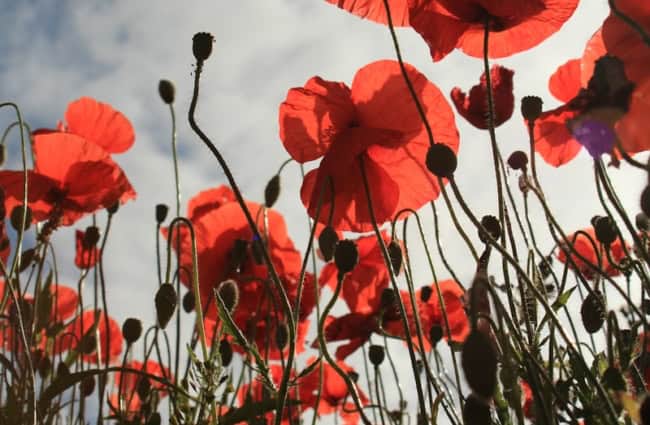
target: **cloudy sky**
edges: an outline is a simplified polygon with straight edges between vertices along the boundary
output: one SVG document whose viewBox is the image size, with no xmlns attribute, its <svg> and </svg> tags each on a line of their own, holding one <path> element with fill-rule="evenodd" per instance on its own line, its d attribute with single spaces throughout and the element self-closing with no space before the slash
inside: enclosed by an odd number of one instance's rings
<svg viewBox="0 0 650 425">
<path fill-rule="evenodd" d="M 55 126 L 69 102 L 81 96 L 91 96 L 115 106 L 131 120 L 138 135 L 133 149 L 114 158 L 122 165 L 138 193 L 138 201 L 126 204 L 117 216 L 106 257 L 110 312 L 120 320 L 134 314 L 150 324 L 153 320 L 153 295 L 156 285 L 154 246 L 154 204 L 174 202 L 169 111 L 158 98 L 157 85 L 161 77 L 176 83 L 181 176 L 184 202 L 200 190 L 225 182 L 223 174 L 189 128 L 185 118 L 190 98 L 193 68 L 190 38 L 198 30 L 215 34 L 214 55 L 208 60 L 202 78 L 202 91 L 197 118 L 230 163 L 247 199 L 261 201 L 266 181 L 288 156 L 278 138 L 278 108 L 290 87 L 301 86 L 313 75 L 350 84 L 357 69 L 374 60 L 395 57 L 387 28 L 352 16 L 318 0 L 162 1 L 55 1 L 30 1 L 8 3 L 0 16 L 0 26 L 5 29 L 0 40 L 0 99 L 18 102 L 28 123 L 34 128 Z M 536 49 L 496 62 L 515 70 L 515 98 L 531 94 L 542 96 L 548 108 L 557 104 L 547 92 L 548 77 L 562 62 L 581 55 L 584 44 L 608 13 L 606 0 L 584 0 L 572 19 L 558 33 Z M 601 210 L 595 203 L 592 162 L 584 151 L 573 163 L 558 170 L 540 163 L 540 175 L 550 201 L 567 232 L 587 226 L 589 218 Z M 487 132 L 474 129 L 457 117 L 461 140 L 457 179 L 477 215 L 495 213 L 493 178 Z M 448 94 L 455 85 L 467 90 L 479 80 L 483 63 L 456 51 L 440 62 L 432 64 L 426 45 L 413 30 L 398 30 L 405 58 Z M 285 216 L 298 248 L 306 246 L 306 220 L 299 199 L 299 169 L 293 164 L 283 173 L 283 189 L 278 208 Z M 474 268 L 444 214 L 442 234 L 451 260 L 461 279 L 470 279 Z M 517 111 L 511 120 L 496 131 L 502 152 L 506 155 L 516 149 L 527 149 L 527 134 Z M 620 171 L 612 170 L 623 200 L 634 209 L 643 184 L 643 176 L 626 166 Z M 72 266 L 73 233 L 61 231 L 55 239 L 65 283 L 73 284 L 77 273 Z M 7 109 L 0 114 L 0 124 L 6 125 L 15 119 Z M 415 275 L 424 284 L 431 280 L 424 268 Z"/>
</svg>

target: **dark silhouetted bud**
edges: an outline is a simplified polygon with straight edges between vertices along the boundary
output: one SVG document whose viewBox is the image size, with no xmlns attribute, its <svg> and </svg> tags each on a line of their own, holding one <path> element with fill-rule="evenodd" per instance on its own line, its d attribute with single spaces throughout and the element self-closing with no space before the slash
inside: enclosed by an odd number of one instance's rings
<svg viewBox="0 0 650 425">
<path fill-rule="evenodd" d="M 344 274 L 353 270 L 357 263 L 359 258 L 356 243 L 351 240 L 346 239 L 337 242 L 335 247 L 334 256 L 334 260 L 340 274 Z"/>
<path fill-rule="evenodd" d="M 241 239 L 236 239 L 234 242 L 229 254 L 230 265 L 232 270 L 238 270 L 245 262 L 247 257 L 248 241 Z"/>
<path fill-rule="evenodd" d="M 368 354 L 370 362 L 375 366 L 379 366 L 384 361 L 385 355 L 384 347 L 380 345 L 371 345 L 369 348 Z"/>
<path fill-rule="evenodd" d="M 647 216 L 643 213 L 641 212 L 636 215 L 635 220 L 637 229 L 641 231 L 645 231 L 646 232 L 650 230 L 650 221 Z"/>
<path fill-rule="evenodd" d="M 264 195 L 265 202 L 265 206 L 269 208 L 273 206 L 277 200 L 279 196 L 280 192 L 280 175 L 276 174 L 269 180 L 265 188 Z"/>
<path fill-rule="evenodd" d="M 160 425 L 161 423 L 161 417 L 160 413 L 156 412 L 153 412 L 145 424 L 146 425 Z"/>
<path fill-rule="evenodd" d="M 254 237 L 254 238 L 251 244 L 251 251 L 252 257 L 256 264 L 261 266 L 264 262 L 264 254 L 263 252 L 265 248 L 260 240 Z"/>
<path fill-rule="evenodd" d="M 214 41 L 214 37 L 210 33 L 204 32 L 198 32 L 193 37 L 193 53 L 195 58 L 198 62 L 202 62 L 206 60 L 210 55 L 212 51 L 212 45 Z"/>
<path fill-rule="evenodd" d="M 233 352 L 232 347 L 228 340 L 222 339 L 219 346 L 219 351 L 221 358 L 222 364 L 225 368 L 231 363 L 233 356 Z"/>
<path fill-rule="evenodd" d="M 106 208 L 107 213 L 110 215 L 114 215 L 118 211 L 120 206 L 119 202 L 120 201 L 116 202 L 110 206 Z"/>
<path fill-rule="evenodd" d="M 601 329 L 605 319 L 606 308 L 605 307 L 603 295 L 598 291 L 593 291 L 587 295 L 582 304 L 581 311 L 582 322 L 586 331 L 590 333 L 594 333 Z"/>
<path fill-rule="evenodd" d="M 433 289 L 429 286 L 425 286 L 421 288 L 420 297 L 421 301 L 426 303 L 427 302 L 428 302 L 431 297 L 433 293 Z"/>
<path fill-rule="evenodd" d="M 175 86 L 171 81 L 163 79 L 159 81 L 158 91 L 160 96 L 164 103 L 168 104 L 172 104 L 175 99 Z"/>
<path fill-rule="evenodd" d="M 57 379 L 61 379 L 66 377 L 70 375 L 70 372 L 68 366 L 63 362 L 61 362 L 57 365 L 56 376 Z"/>
<path fill-rule="evenodd" d="M 94 353 L 97 348 L 97 339 L 96 335 L 91 333 L 86 333 L 81 339 L 79 343 L 79 347 L 78 348 L 81 353 L 88 355 Z"/>
<path fill-rule="evenodd" d="M 39 374 L 42 378 L 46 378 L 49 374 L 51 370 L 52 366 L 52 363 L 50 359 L 47 355 L 43 355 L 39 360 L 37 364 Z"/>
<path fill-rule="evenodd" d="M 605 371 L 603 375 L 603 383 L 606 388 L 613 391 L 626 391 L 626 383 L 620 370 L 616 367 L 610 366 Z"/>
<path fill-rule="evenodd" d="M 93 376 L 88 376 L 82 380 L 80 387 L 81 394 L 83 397 L 87 397 L 91 395 L 94 391 L 95 387 L 95 380 Z"/>
<path fill-rule="evenodd" d="M 326 226 L 321 232 L 318 238 L 319 248 L 322 254 L 325 261 L 329 262 L 333 258 L 336 245 L 339 239 L 337 234 L 335 230 L 330 226 Z"/>
<path fill-rule="evenodd" d="M 650 299 L 645 298 L 642 302 L 642 308 L 644 312 L 644 314 L 649 315 L 650 315 Z"/>
<path fill-rule="evenodd" d="M 493 346 L 490 340 L 484 333 L 477 330 L 473 330 L 464 342 L 462 349 L 462 365 L 469 387 L 477 394 L 485 399 L 491 399 L 495 389 L 497 381 L 497 357 Z"/>
<path fill-rule="evenodd" d="M 177 305 L 177 295 L 174 287 L 171 283 L 166 283 L 161 285 L 156 294 L 155 298 L 155 302 L 158 325 L 163 329 L 164 329 L 175 312 Z"/>
<path fill-rule="evenodd" d="M 642 211 L 646 216 L 650 216 L 650 186 L 646 186 L 643 191 L 641 195 L 640 202 L 640 206 Z"/>
<path fill-rule="evenodd" d="M 521 113 L 524 119 L 531 121 L 532 120 L 536 120 L 542 114 L 543 103 L 542 99 L 536 96 L 526 96 L 521 99 Z"/>
<path fill-rule="evenodd" d="M 235 309 L 239 301 L 239 289 L 237 284 L 233 279 L 229 279 L 220 283 L 216 291 L 218 295 L 221 299 L 225 307 L 228 311 L 232 313 Z"/>
<path fill-rule="evenodd" d="M 456 155 L 451 148 L 444 144 L 438 143 L 434 143 L 428 150 L 426 158 L 426 165 L 429 171 L 438 177 L 445 178 L 451 177 L 457 168 L 457 159 Z"/>
<path fill-rule="evenodd" d="M 491 425 L 491 418 L 489 406 L 474 394 L 470 394 L 466 399 L 463 408 L 463 420 L 465 424 L 478 425 Z"/>
<path fill-rule="evenodd" d="M 18 205 L 11 210 L 10 217 L 10 222 L 14 230 L 20 232 L 22 223 L 23 212 L 26 210 L 25 230 L 29 229 L 32 221 L 32 213 L 30 208 L 23 205 Z"/>
<path fill-rule="evenodd" d="M 96 246 L 99 241 L 101 237 L 101 233 L 98 227 L 94 226 L 90 226 L 86 228 L 82 241 L 82 245 L 84 249 L 89 250 Z"/>
<path fill-rule="evenodd" d="M 167 205 L 165 204 L 157 204 L 155 208 L 155 215 L 156 221 L 159 225 L 160 224 L 165 221 L 168 214 L 169 209 Z"/>
<path fill-rule="evenodd" d="M 498 240 L 501 236 L 502 229 L 498 219 L 491 215 L 485 215 L 481 220 L 481 224 L 487 232 L 494 240 Z M 479 239 L 484 243 L 488 243 L 486 236 L 480 229 L 479 231 Z"/>
<path fill-rule="evenodd" d="M 380 301 L 380 308 L 385 309 L 389 309 L 394 307 L 397 299 L 394 290 L 391 288 L 384 288 L 381 294 Z"/>
<path fill-rule="evenodd" d="M 278 349 L 283 350 L 286 346 L 288 342 L 289 336 L 289 330 L 287 324 L 283 322 L 278 324 L 276 330 L 275 341 Z"/>
<path fill-rule="evenodd" d="M 511 154 L 507 161 L 510 167 L 515 170 L 524 170 L 527 168 L 528 160 L 527 154 L 522 151 L 518 150 Z"/>
<path fill-rule="evenodd" d="M 187 291 L 182 300 L 182 304 L 183 308 L 186 313 L 189 313 L 193 311 L 195 307 L 195 297 L 193 292 L 191 291 Z"/>
<path fill-rule="evenodd" d="M 388 252 L 393 270 L 396 276 L 400 273 L 401 268 L 403 259 L 401 246 L 399 242 L 395 240 L 392 240 L 387 247 Z"/>
<path fill-rule="evenodd" d="M 143 328 L 142 323 L 139 319 L 133 318 L 127 318 L 124 322 L 122 328 L 122 334 L 127 343 L 128 344 L 132 344 L 137 341 L 140 337 L 142 333 Z"/>
<path fill-rule="evenodd" d="M 348 371 L 347 373 L 351 380 L 355 383 L 357 382 L 359 378 L 359 374 L 357 372 L 353 371 Z"/>
<path fill-rule="evenodd" d="M 646 395 L 641 404 L 639 414 L 641 418 L 641 424 L 644 425 L 650 425 L 650 395 L 646 394 Z"/>
<path fill-rule="evenodd" d="M 31 248 L 26 250 L 21 253 L 20 267 L 19 271 L 21 272 L 25 270 L 33 262 L 38 260 L 38 256 L 36 250 L 33 248 Z"/>
<path fill-rule="evenodd" d="M 598 241 L 605 245 L 609 245 L 615 241 L 618 235 L 618 232 L 616 224 L 611 218 L 607 216 L 597 217 L 593 223 L 596 237 Z"/>
<path fill-rule="evenodd" d="M 438 324 L 434 324 L 430 329 L 429 331 L 429 335 L 431 344 L 435 346 L 442 338 L 443 336 L 443 331 L 442 327 Z"/>
<path fill-rule="evenodd" d="M 138 377 L 137 385 L 136 390 L 140 399 L 145 400 L 147 399 L 151 391 L 151 384 L 148 378 L 144 377 Z"/>
</svg>

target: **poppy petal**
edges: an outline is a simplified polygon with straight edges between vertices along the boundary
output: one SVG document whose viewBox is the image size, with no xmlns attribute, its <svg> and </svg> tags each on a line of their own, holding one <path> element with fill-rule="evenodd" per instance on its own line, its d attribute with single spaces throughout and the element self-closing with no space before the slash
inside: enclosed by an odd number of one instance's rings
<svg viewBox="0 0 650 425">
<path fill-rule="evenodd" d="M 347 11 L 359 17 L 383 24 L 388 24 L 387 16 L 383 0 L 326 0 L 327 2 Z M 407 4 L 407 0 L 389 0 L 389 5 L 391 16 L 392 24 L 397 27 L 409 25 L 408 18 L 409 12 Z"/>
<path fill-rule="evenodd" d="M 100 147 L 94 144 L 88 142 L 83 138 L 74 134 L 54 132 L 55 133 L 41 133 L 34 136 L 33 148 L 36 159 L 35 170 L 39 173 L 61 182 L 65 181 L 65 177 L 70 167 L 74 164 L 81 161 L 102 161 L 109 158 L 108 153 Z"/>
<path fill-rule="evenodd" d="M 650 79 L 648 79 L 636 87 L 632 94 L 628 112 L 618 121 L 615 128 L 622 147 L 627 153 L 635 153 L 645 151 L 650 149 L 650 134 L 647 130 L 646 120 L 650 114 Z"/>
<path fill-rule="evenodd" d="M 191 199 L 188 204 L 187 216 L 193 221 L 197 220 L 204 214 L 219 207 L 227 202 L 231 202 L 236 200 L 234 193 L 228 186 L 222 185 L 219 187 L 202 191 Z"/>
<path fill-rule="evenodd" d="M 555 167 L 563 165 L 572 160 L 579 152 L 582 146 L 573 138 L 568 128 L 566 123 L 577 116 L 577 112 L 570 110 L 566 105 L 551 111 L 545 112 L 537 119 L 534 130 L 535 146 L 535 151 L 541 155 L 545 162 Z"/>
<path fill-rule="evenodd" d="M 577 95 L 582 87 L 581 82 L 581 59 L 573 59 L 560 66 L 550 78 L 548 84 L 550 93 L 557 99 L 562 102 L 567 103 Z"/>
<path fill-rule="evenodd" d="M 425 0 L 408 0 L 410 14 L 409 17 L 410 24 L 422 37 L 429 47 L 431 56 L 434 62 L 441 60 L 455 48 L 461 35 L 470 28 L 470 23 L 464 22 L 457 17 L 452 15 L 435 1 Z"/>
<path fill-rule="evenodd" d="M 49 196 L 52 191 L 59 189 L 59 183 L 48 177 L 32 171 L 28 169 L 28 194 L 27 201 L 32 213 L 33 221 L 37 223 L 48 219 L 53 206 L 49 200 Z M 4 170 L 0 170 L 0 185 L 4 191 L 5 207 L 7 213 L 11 213 L 14 208 L 23 204 L 24 184 L 24 174 L 22 171 Z"/>
</svg>

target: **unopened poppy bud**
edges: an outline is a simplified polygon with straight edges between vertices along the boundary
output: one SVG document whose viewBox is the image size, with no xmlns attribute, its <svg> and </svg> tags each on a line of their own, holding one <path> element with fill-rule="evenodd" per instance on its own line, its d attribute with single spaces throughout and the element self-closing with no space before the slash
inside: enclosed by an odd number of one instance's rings
<svg viewBox="0 0 650 425">
<path fill-rule="evenodd" d="M 541 98 L 536 96 L 526 96 L 521 99 L 521 113 L 525 120 L 534 121 L 540 116 L 542 112 L 543 102 Z"/>
<path fill-rule="evenodd" d="M 88 333 L 83 336 L 80 341 L 78 348 L 81 353 L 88 355 L 94 353 L 97 347 L 97 339 L 95 335 Z"/>
<path fill-rule="evenodd" d="M 491 341 L 483 332 L 474 329 L 466 339 L 463 345 L 461 359 L 463 368 L 469 387 L 477 394 L 485 399 L 492 398 L 497 382 L 497 357 Z"/>
<path fill-rule="evenodd" d="M 359 374 L 357 372 L 353 371 L 348 371 L 347 373 L 350 378 L 352 382 L 356 383 L 357 382 L 359 378 Z"/>
<path fill-rule="evenodd" d="M 433 324 L 435 325 L 432 325 L 429 331 L 429 336 L 431 344 L 435 346 L 442 338 L 443 336 L 443 331 L 442 327 L 438 324 Z"/>
<path fill-rule="evenodd" d="M 174 286 L 169 283 L 164 283 L 159 288 L 155 296 L 155 303 L 158 325 L 159 323 L 160 328 L 164 329 L 173 315 L 177 306 L 177 295 Z"/>
<path fill-rule="evenodd" d="M 52 363 L 50 359 L 47 355 L 43 355 L 39 361 L 38 364 L 38 371 L 41 378 L 46 378 L 49 374 L 51 370 L 52 366 Z"/>
<path fill-rule="evenodd" d="M 158 91 L 160 96 L 164 103 L 168 104 L 172 104 L 175 99 L 175 87 L 172 82 L 168 80 L 163 79 L 159 81 Z"/>
<path fill-rule="evenodd" d="M 98 227 L 94 226 L 90 226 L 86 228 L 82 242 L 83 247 L 87 250 L 91 249 L 96 246 L 100 239 L 101 233 Z"/>
<path fill-rule="evenodd" d="M 88 376 L 82 380 L 80 387 L 81 394 L 84 398 L 89 396 L 94 392 L 95 386 L 95 380 L 93 376 Z"/>
<path fill-rule="evenodd" d="M 370 362 L 375 366 L 379 366 L 384 360 L 385 356 L 384 347 L 380 345 L 371 345 L 369 348 L 368 355 Z"/>
<path fill-rule="evenodd" d="M 119 209 L 119 201 L 118 201 L 106 208 L 107 213 L 110 215 L 114 215 Z"/>
<path fill-rule="evenodd" d="M 264 194 L 265 204 L 266 208 L 270 208 L 274 205 L 278 198 L 280 193 L 280 175 L 276 174 L 269 180 L 265 188 Z"/>
<path fill-rule="evenodd" d="M 639 410 L 639 414 L 641 418 L 641 424 L 644 425 L 650 425 L 650 395 L 648 394 L 647 393 L 641 405 Z"/>
<path fill-rule="evenodd" d="M 319 248 L 322 254 L 325 261 L 329 262 L 333 258 L 336 245 L 339 239 L 337 234 L 335 230 L 330 226 L 326 226 L 321 232 L 318 239 Z"/>
<path fill-rule="evenodd" d="M 70 372 L 68 366 L 63 362 L 61 362 L 57 365 L 56 376 L 57 379 L 61 379 L 66 377 L 70 375 Z"/>
<path fill-rule="evenodd" d="M 482 400 L 475 394 L 470 394 L 465 401 L 462 414 L 464 423 L 475 425 L 489 425 L 492 423 L 489 405 Z"/>
<path fill-rule="evenodd" d="M 605 388 L 612 391 L 626 391 L 626 383 L 619 369 L 613 366 L 609 366 L 605 371 L 602 378 Z"/>
<path fill-rule="evenodd" d="M 221 339 L 219 346 L 219 351 L 221 358 L 222 366 L 227 367 L 231 363 L 233 356 L 233 351 L 231 345 L 227 339 Z"/>
<path fill-rule="evenodd" d="M 602 217 L 598 217 L 594 222 L 594 228 L 596 237 L 598 241 L 605 245 L 609 245 L 615 241 L 618 235 L 617 227 L 615 222 L 608 216 L 604 216 Z"/>
<path fill-rule="evenodd" d="M 11 210 L 10 217 L 10 222 L 13 229 L 19 232 L 21 231 L 23 214 L 25 212 L 26 216 L 25 223 L 25 228 L 22 230 L 26 230 L 30 227 L 32 220 L 32 214 L 30 206 L 18 205 Z"/>
<path fill-rule="evenodd" d="M 166 217 L 167 217 L 169 208 L 166 204 L 157 204 L 155 208 L 155 215 L 156 221 L 159 225 L 160 224 L 165 221 Z"/>
<path fill-rule="evenodd" d="M 380 308 L 385 310 L 393 308 L 395 306 L 397 298 L 393 289 L 391 288 L 384 288 L 381 294 L 380 301 Z"/>
<path fill-rule="evenodd" d="M 357 247 L 355 242 L 351 240 L 346 239 L 337 242 L 335 246 L 334 255 L 334 260 L 340 274 L 342 275 L 353 270 L 357 263 L 359 258 Z"/>
<path fill-rule="evenodd" d="M 526 170 L 528 162 L 528 158 L 525 152 L 518 150 L 510 155 L 507 161 L 510 167 L 515 170 Z"/>
<path fill-rule="evenodd" d="M 391 263 L 392 268 L 395 275 L 399 274 L 401 269 L 403 257 L 402 254 L 402 249 L 398 241 L 392 240 L 389 244 L 387 248 Z"/>
<path fill-rule="evenodd" d="M 144 377 L 140 377 L 138 380 L 136 390 L 140 399 L 145 400 L 149 396 L 151 389 L 151 384 L 148 378 Z"/>
<path fill-rule="evenodd" d="M 204 32 L 198 32 L 193 37 L 193 53 L 195 58 L 198 62 L 202 62 L 209 58 L 212 51 L 212 45 L 214 41 L 214 37 L 210 33 Z"/>
<path fill-rule="evenodd" d="M 276 329 L 275 342 L 278 349 L 283 350 L 286 346 L 288 342 L 289 336 L 289 330 L 287 324 L 283 322 L 278 324 Z"/>
<path fill-rule="evenodd" d="M 635 220 L 637 229 L 640 231 L 648 232 L 650 229 L 650 221 L 647 216 L 643 213 L 641 212 L 636 215 Z"/>
<path fill-rule="evenodd" d="M 481 218 L 481 224 L 493 240 L 498 240 L 501 236 L 502 229 L 498 219 L 491 215 L 487 215 Z M 484 243 L 488 243 L 488 239 L 481 229 L 479 231 L 479 239 Z"/>
<path fill-rule="evenodd" d="M 38 258 L 36 250 L 33 248 L 31 248 L 26 250 L 21 253 L 21 257 L 20 267 L 19 271 L 21 272 L 25 270 L 32 262 L 36 262 Z"/>
<path fill-rule="evenodd" d="M 220 283 L 216 291 L 221 300 L 222 300 L 225 307 L 228 311 L 232 313 L 235 309 L 239 301 L 239 289 L 237 284 L 233 279 L 229 279 Z"/>
<path fill-rule="evenodd" d="M 456 155 L 451 148 L 444 144 L 438 143 L 434 143 L 428 150 L 426 158 L 426 165 L 429 171 L 438 177 L 445 178 L 451 177 L 457 168 L 457 159 Z"/>
<path fill-rule="evenodd" d="M 598 291 L 593 291 L 586 296 L 582 304 L 581 311 L 582 322 L 586 331 L 590 333 L 594 333 L 601 329 L 605 319 L 606 311 L 603 295 Z"/>
<path fill-rule="evenodd" d="M 143 328 L 142 323 L 139 319 L 133 318 L 127 318 L 124 322 L 122 328 L 122 334 L 127 343 L 128 344 L 132 344 L 137 341 L 140 337 L 142 333 Z"/>
<path fill-rule="evenodd" d="M 425 303 L 428 302 L 432 295 L 433 291 L 431 287 L 429 286 L 425 286 L 421 288 L 420 296 L 420 300 Z"/>
<path fill-rule="evenodd" d="M 189 313 L 193 311 L 195 307 L 195 297 L 193 292 L 192 291 L 188 291 L 183 297 L 182 301 L 182 305 L 185 312 Z"/>
</svg>

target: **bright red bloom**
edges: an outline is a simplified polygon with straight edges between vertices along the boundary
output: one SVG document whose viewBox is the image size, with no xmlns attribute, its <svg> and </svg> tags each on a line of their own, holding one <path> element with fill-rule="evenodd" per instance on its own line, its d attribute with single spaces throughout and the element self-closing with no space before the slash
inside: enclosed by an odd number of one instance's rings
<svg viewBox="0 0 650 425">
<path fill-rule="evenodd" d="M 534 403 L 532 390 L 527 382 L 521 379 L 520 384 L 523 398 L 522 409 L 525 417 L 531 420 L 535 418 L 533 410 L 533 403 Z"/>
<path fill-rule="evenodd" d="M 383 0 L 325 0 L 329 3 L 337 5 L 338 7 L 365 19 L 384 24 L 388 24 L 388 21 Z M 402 26 L 408 26 L 409 13 L 407 0 L 388 0 L 391 14 L 391 18 L 393 25 L 397 27 Z"/>
<path fill-rule="evenodd" d="M 487 0 L 408 0 L 410 25 L 427 41 L 434 62 L 440 60 L 457 47 L 470 56 L 483 57 L 483 45 L 485 22 L 489 20 L 490 32 L 489 36 L 488 55 L 492 58 L 505 57 L 534 47 L 559 30 L 564 23 L 570 18 L 577 6 L 579 0 L 503 0 L 499 1 Z"/>
<path fill-rule="evenodd" d="M 79 300 L 78 294 L 76 290 L 67 286 L 56 284 L 50 286 L 50 290 L 53 300 L 51 315 L 51 322 L 62 322 L 74 316 L 76 312 Z"/>
<path fill-rule="evenodd" d="M 105 319 L 107 315 L 100 310 L 86 310 L 71 323 L 66 329 L 63 336 L 61 336 L 55 345 L 55 353 L 63 352 L 70 349 L 81 351 L 80 342 L 84 336 L 89 335 L 94 328 L 96 330 L 91 334 L 96 337 L 96 350 L 90 354 L 82 354 L 83 360 L 89 363 L 98 363 L 98 350 L 102 356 L 102 363 L 106 362 L 106 358 L 111 363 L 118 361 L 122 351 L 123 339 L 120 326 L 114 319 L 108 317 L 109 327 L 107 332 Z M 109 347 L 107 341 L 110 341 L 110 352 Z"/>
<path fill-rule="evenodd" d="M 488 129 L 488 93 L 485 73 L 483 73 L 480 79 L 480 84 L 473 86 L 468 95 L 457 87 L 453 88 L 451 92 L 451 97 L 458 113 L 468 120 L 471 124 L 480 129 Z M 513 80 L 514 71 L 498 65 L 493 65 L 490 71 L 493 98 L 494 102 L 494 127 L 497 127 L 509 119 L 512 115 L 514 108 Z"/>
<path fill-rule="evenodd" d="M 397 62 L 385 60 L 369 64 L 358 71 L 350 89 L 344 84 L 313 77 L 303 87 L 290 89 L 279 111 L 280 136 L 287 151 L 296 161 L 303 163 L 323 157 L 319 168 L 311 171 L 305 177 L 301 190 L 301 198 L 311 217 L 315 218 L 320 193 L 323 188 L 323 204 L 318 221 L 326 223 L 332 210 L 332 226 L 339 230 L 368 231 L 372 227 L 359 162 L 362 158 L 368 179 L 376 218 L 380 224 L 386 221 L 399 210 L 406 208 L 417 209 L 438 196 L 439 190 L 437 181 L 426 168 L 424 164 L 429 142 L 424 127 L 402 76 Z M 439 90 L 412 66 L 406 65 L 410 79 L 423 106 L 434 136 L 437 142 L 446 144 L 455 152 L 458 147 L 458 134 L 451 109 Z"/>
<path fill-rule="evenodd" d="M 577 252 L 591 264 L 597 268 L 599 264 L 598 259 L 600 256 L 600 269 L 607 275 L 611 277 L 618 276 L 621 272 L 610 263 L 602 246 L 596 238 L 594 228 L 587 228 L 582 230 L 589 236 L 589 238 L 582 233 L 576 233 L 566 236 L 569 242 Z M 593 280 L 597 274 L 588 264 L 570 251 L 570 256 L 575 264 L 575 266 L 569 264 L 571 268 L 578 271 L 587 279 Z M 610 246 L 610 251 L 612 259 L 619 263 L 625 256 L 625 252 L 620 240 L 617 238 Z M 562 249 L 558 249 L 557 257 L 560 262 L 567 263 L 567 255 Z M 590 239 L 594 241 L 595 245 L 591 243 Z"/>
<path fill-rule="evenodd" d="M 172 383 L 173 378 L 168 368 L 164 368 L 159 363 L 152 360 L 147 360 L 145 364 L 138 360 L 134 360 L 124 364 L 125 368 L 139 370 L 149 375 L 165 379 Z M 138 384 L 142 378 L 140 375 L 129 372 L 116 372 L 115 377 L 115 385 L 116 389 L 122 388 L 123 394 L 128 397 L 137 390 Z M 149 379 L 150 387 L 158 391 L 159 396 L 163 397 L 167 395 L 167 389 L 165 385 L 158 381 Z"/>
<path fill-rule="evenodd" d="M 94 267 L 99 259 L 99 249 L 94 245 L 88 245 L 88 243 L 85 232 L 80 230 L 76 230 L 75 235 L 75 244 L 76 252 L 74 261 L 76 266 L 81 269 L 86 269 Z"/>
</svg>

